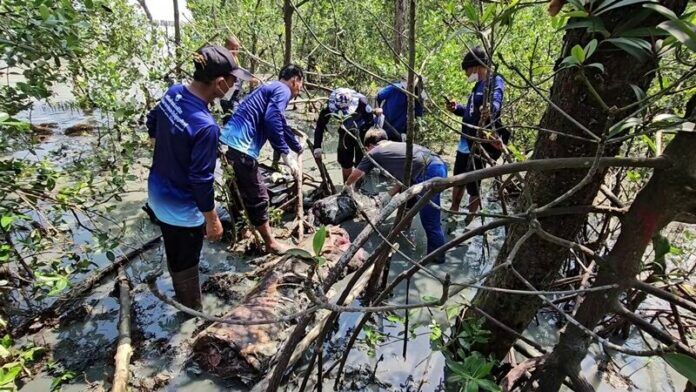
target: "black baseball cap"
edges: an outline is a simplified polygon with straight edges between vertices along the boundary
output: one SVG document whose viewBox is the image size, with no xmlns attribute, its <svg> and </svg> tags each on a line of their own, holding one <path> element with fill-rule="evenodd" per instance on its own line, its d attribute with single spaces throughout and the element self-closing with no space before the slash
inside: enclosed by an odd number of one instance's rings
<svg viewBox="0 0 696 392">
<path fill-rule="evenodd" d="M 476 66 L 481 65 L 486 66 L 488 61 L 488 57 L 485 51 L 479 46 L 477 46 L 469 51 L 464 57 L 461 66 L 463 70 Z"/>
<path fill-rule="evenodd" d="M 215 45 L 202 47 L 194 56 L 194 67 L 195 65 L 194 79 L 200 81 L 209 82 L 220 76 L 226 77 L 231 75 L 244 81 L 254 80 L 254 76 L 248 71 L 238 66 L 228 49 Z"/>
</svg>

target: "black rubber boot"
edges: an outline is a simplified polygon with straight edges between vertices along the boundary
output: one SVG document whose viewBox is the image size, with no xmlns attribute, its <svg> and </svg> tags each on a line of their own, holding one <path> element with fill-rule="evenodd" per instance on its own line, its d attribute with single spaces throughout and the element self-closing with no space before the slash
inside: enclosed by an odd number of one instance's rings
<svg viewBox="0 0 696 392">
<path fill-rule="evenodd" d="M 177 301 L 183 305 L 195 310 L 201 310 L 201 294 L 199 280 L 199 274 L 198 265 L 185 270 L 177 272 L 170 272 Z"/>
</svg>

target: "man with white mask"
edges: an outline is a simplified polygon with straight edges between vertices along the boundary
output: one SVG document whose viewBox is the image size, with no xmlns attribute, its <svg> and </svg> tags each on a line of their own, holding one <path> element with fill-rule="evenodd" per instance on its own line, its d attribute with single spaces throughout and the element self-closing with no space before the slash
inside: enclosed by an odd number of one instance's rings
<svg viewBox="0 0 696 392">
<path fill-rule="evenodd" d="M 503 145 L 509 139 L 509 133 L 500 122 L 500 116 L 505 86 L 503 78 L 498 75 L 490 75 L 488 66 L 489 62 L 486 52 L 480 47 L 474 47 L 464 56 L 461 66 L 469 81 L 475 83 L 466 105 L 461 105 L 454 101 L 447 100 L 447 109 L 456 115 L 462 117 L 462 132 L 458 146 L 454 169 L 454 175 L 483 168 L 483 162 L 481 155 L 483 150 L 495 160 L 500 157 Z M 467 193 L 470 197 L 468 205 L 469 212 L 476 212 L 481 208 L 480 191 L 480 181 L 466 184 Z M 451 210 L 458 211 L 464 191 L 464 186 L 453 187 L 452 203 Z M 469 137 L 489 139 L 489 143 L 474 143 Z M 467 223 L 474 219 L 471 215 L 466 219 Z M 485 127 L 491 131 L 481 130 Z"/>
</svg>

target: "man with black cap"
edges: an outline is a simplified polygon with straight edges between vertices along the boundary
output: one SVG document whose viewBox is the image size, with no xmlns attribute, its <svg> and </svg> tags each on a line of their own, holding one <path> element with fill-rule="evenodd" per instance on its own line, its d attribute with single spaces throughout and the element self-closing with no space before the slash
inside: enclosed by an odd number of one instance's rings
<svg viewBox="0 0 696 392">
<path fill-rule="evenodd" d="M 322 147 L 324 134 L 332 118 L 337 117 L 342 120 L 338 128 L 337 160 L 342 169 L 343 182 L 345 182 L 355 166 L 363 159 L 363 153 L 358 138 L 362 140 L 365 134 L 375 123 L 373 116 L 373 111 L 365 96 L 349 88 L 338 88 L 331 92 L 327 105 L 321 110 L 316 124 L 314 136 L 313 153 L 318 160 L 322 160 Z"/>
<path fill-rule="evenodd" d="M 270 226 L 268 213 L 269 197 L 258 167 L 258 161 L 262 147 L 269 141 L 274 150 L 279 153 L 294 176 L 301 175 L 296 157 L 289 154 L 291 150 L 300 155 L 303 150 L 293 131 L 288 125 L 284 113 L 291 98 L 297 97 L 302 89 L 304 74 L 300 67 L 290 64 L 282 68 L 279 75 L 279 80 L 259 87 L 242 102 L 222 131 L 219 140 L 229 147 L 226 156 L 233 166 L 239 190 L 251 222 L 259 232 L 264 240 L 267 252 L 281 254 L 290 248 L 275 239 Z"/>
<path fill-rule="evenodd" d="M 448 100 L 447 109 L 454 114 L 463 118 L 461 134 L 454 167 L 454 175 L 483 168 L 483 163 L 480 153 L 482 148 L 492 159 L 497 159 L 509 137 L 508 131 L 503 128 L 500 122 L 500 112 L 502 107 L 505 84 L 501 76 L 489 74 L 488 57 L 485 51 L 479 47 L 475 47 L 465 55 L 461 65 L 467 76 L 469 81 L 475 83 L 466 106 Z M 478 211 L 481 205 L 480 194 L 480 181 L 466 184 L 467 193 L 470 197 L 467 210 L 472 213 Z M 464 191 L 464 186 L 453 187 L 452 203 L 451 210 L 458 211 Z M 491 141 L 480 146 L 468 137 L 487 138 Z M 474 218 L 470 214 L 465 222 L 469 223 Z M 484 127 L 493 131 L 481 131 Z"/>
<path fill-rule="evenodd" d="M 251 80 L 251 73 L 238 67 L 227 49 L 217 46 L 206 46 L 193 55 L 195 69 L 192 81 L 186 85 L 178 84 L 170 87 L 156 107 L 147 115 L 147 126 L 150 137 L 155 139 L 155 149 L 148 181 L 148 192 L 149 204 L 160 225 L 169 269 L 177 301 L 190 308 L 201 309 L 201 304 L 198 265 L 204 237 L 211 241 L 217 241 L 222 235 L 222 226 L 214 207 L 214 170 L 216 165 L 217 147 L 220 130 L 207 106 L 216 99 L 223 97 L 238 79 Z"/>
</svg>

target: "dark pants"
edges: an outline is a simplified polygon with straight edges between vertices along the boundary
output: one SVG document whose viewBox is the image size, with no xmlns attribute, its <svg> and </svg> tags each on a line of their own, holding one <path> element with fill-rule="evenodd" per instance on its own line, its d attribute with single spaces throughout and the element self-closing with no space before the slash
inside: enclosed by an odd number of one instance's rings
<svg viewBox="0 0 696 392">
<path fill-rule="evenodd" d="M 479 156 L 472 154 L 462 153 L 458 151 L 456 156 L 454 168 L 454 175 L 460 174 L 484 168 L 483 160 Z M 477 181 L 473 182 L 470 182 L 466 184 L 467 193 L 473 197 L 478 197 L 480 194 L 481 181 Z"/>
<path fill-rule="evenodd" d="M 204 225 L 193 227 L 182 227 L 169 225 L 160 221 L 159 225 L 161 229 L 168 264 L 170 271 L 175 272 L 183 271 L 198 265 L 204 237 Z"/>
<path fill-rule="evenodd" d="M 268 214 L 269 198 L 267 190 L 259 170 L 258 162 L 253 158 L 230 147 L 225 155 L 233 167 L 236 179 L 236 183 L 249 216 L 250 223 L 255 227 L 259 226 L 268 221 Z"/>
<path fill-rule="evenodd" d="M 337 161 L 343 169 L 349 169 L 355 167 L 362 159 L 364 154 L 356 138 L 356 136 L 343 130 L 339 130 L 339 136 L 337 154 Z"/>
</svg>

